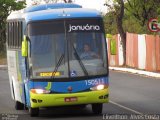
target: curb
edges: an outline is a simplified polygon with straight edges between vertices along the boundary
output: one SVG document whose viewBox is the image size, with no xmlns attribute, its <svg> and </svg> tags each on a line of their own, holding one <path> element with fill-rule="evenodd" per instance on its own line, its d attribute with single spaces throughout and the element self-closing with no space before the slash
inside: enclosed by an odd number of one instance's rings
<svg viewBox="0 0 160 120">
<path fill-rule="evenodd" d="M 160 78 L 160 73 L 151 72 L 140 70 L 138 70 L 130 68 L 126 68 L 114 67 L 109 67 L 110 70 L 115 70 L 120 71 L 127 72 L 135 74 L 143 75 L 151 77 Z"/>
<path fill-rule="evenodd" d="M 0 68 L 7 68 L 7 65 L 0 65 Z"/>
</svg>

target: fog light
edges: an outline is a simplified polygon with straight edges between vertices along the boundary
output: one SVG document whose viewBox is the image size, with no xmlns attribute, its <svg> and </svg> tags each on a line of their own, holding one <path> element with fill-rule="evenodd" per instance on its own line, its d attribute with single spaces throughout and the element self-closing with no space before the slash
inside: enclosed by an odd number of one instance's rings
<svg viewBox="0 0 160 120">
<path fill-rule="evenodd" d="M 38 94 L 49 94 L 51 92 L 49 90 L 39 89 L 31 89 L 31 92 Z"/>
<path fill-rule="evenodd" d="M 32 102 L 37 103 L 37 100 L 36 99 L 32 99 Z"/>
<path fill-rule="evenodd" d="M 39 100 L 38 98 L 38 102 L 41 103 L 42 101 L 43 100 Z"/>
</svg>

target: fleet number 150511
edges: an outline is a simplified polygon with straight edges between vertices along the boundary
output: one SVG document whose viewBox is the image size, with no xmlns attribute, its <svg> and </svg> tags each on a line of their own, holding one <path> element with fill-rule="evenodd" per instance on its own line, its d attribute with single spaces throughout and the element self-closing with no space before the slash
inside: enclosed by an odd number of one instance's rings
<svg viewBox="0 0 160 120">
<path fill-rule="evenodd" d="M 86 85 L 90 86 L 91 85 L 95 85 L 102 84 L 106 83 L 104 81 L 104 79 L 96 79 L 92 80 L 85 80 Z"/>
</svg>

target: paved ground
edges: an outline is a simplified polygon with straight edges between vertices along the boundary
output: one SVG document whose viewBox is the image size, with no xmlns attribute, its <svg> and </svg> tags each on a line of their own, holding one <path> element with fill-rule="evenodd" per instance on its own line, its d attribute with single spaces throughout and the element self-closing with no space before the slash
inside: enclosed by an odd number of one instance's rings
<svg viewBox="0 0 160 120">
<path fill-rule="evenodd" d="M 11 98 L 7 70 L 1 68 L 0 73 L 0 115 L 1 113 L 0 119 L 4 120 L 8 120 L 5 118 L 15 118 L 15 120 L 39 120 L 37 119 L 44 120 L 56 119 L 65 120 L 92 120 L 113 119 L 113 117 L 118 120 L 121 119 L 129 119 L 129 118 L 133 120 L 138 118 L 138 117 L 142 119 L 149 119 L 150 116 L 146 116 L 149 114 L 152 114 L 151 118 L 155 117 L 160 119 L 160 114 L 159 117 L 160 111 L 160 79 L 143 77 L 141 76 L 125 73 L 120 72 L 110 71 L 110 103 L 108 104 L 104 104 L 104 108 L 103 113 L 104 114 L 96 116 L 92 114 L 91 108 L 92 107 L 88 105 L 85 109 L 79 108 L 59 108 L 41 109 L 40 112 L 40 116 L 38 117 L 32 118 L 28 115 L 28 111 L 27 110 L 17 111 L 14 109 L 14 103 Z M 139 116 L 134 116 L 135 114 L 139 114 Z M 140 114 L 145 114 L 145 117 L 144 115 Z M 109 116 L 110 118 L 107 117 Z"/>
</svg>

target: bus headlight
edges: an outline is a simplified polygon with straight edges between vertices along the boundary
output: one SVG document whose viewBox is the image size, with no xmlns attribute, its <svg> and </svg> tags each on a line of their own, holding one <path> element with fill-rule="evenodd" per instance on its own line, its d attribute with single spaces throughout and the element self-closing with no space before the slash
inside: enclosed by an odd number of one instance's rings
<svg viewBox="0 0 160 120">
<path fill-rule="evenodd" d="M 95 87 L 97 88 L 95 89 L 100 90 L 102 90 L 106 87 L 103 85 L 99 85 Z"/>
<path fill-rule="evenodd" d="M 49 94 L 50 92 L 50 90 L 38 89 L 31 89 L 31 92 L 38 94 Z"/>
<path fill-rule="evenodd" d="M 94 91 L 95 90 L 102 90 L 106 88 L 106 85 L 101 84 L 99 85 L 98 85 L 94 87 L 90 88 L 90 89 Z"/>
</svg>

